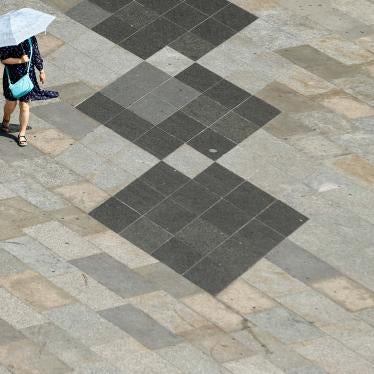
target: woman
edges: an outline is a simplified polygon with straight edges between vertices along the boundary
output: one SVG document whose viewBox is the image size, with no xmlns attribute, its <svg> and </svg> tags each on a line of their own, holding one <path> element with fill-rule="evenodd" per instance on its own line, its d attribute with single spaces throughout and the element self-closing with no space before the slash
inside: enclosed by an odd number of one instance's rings
<svg viewBox="0 0 374 374">
<path fill-rule="evenodd" d="M 20 110 L 20 128 L 18 138 L 18 144 L 21 146 L 27 146 L 26 131 L 29 120 L 29 103 L 33 100 L 44 100 L 58 97 L 58 92 L 41 90 L 38 84 L 34 66 L 39 72 L 40 83 L 44 84 L 46 77 L 43 67 L 43 60 L 40 54 L 36 37 L 34 35 L 31 40 L 33 50 L 31 62 L 29 59 L 31 52 L 30 44 L 27 39 L 18 45 L 0 48 L 0 60 L 6 66 L 12 83 L 14 83 L 23 77 L 27 72 L 28 62 L 30 66 L 29 76 L 33 83 L 34 87 L 32 91 L 18 99 Z M 3 90 L 6 101 L 4 107 L 4 113 L 1 128 L 3 131 L 8 133 L 11 130 L 9 129 L 11 116 L 17 105 L 17 99 L 13 97 L 9 87 L 9 82 L 4 68 L 3 83 Z"/>
</svg>

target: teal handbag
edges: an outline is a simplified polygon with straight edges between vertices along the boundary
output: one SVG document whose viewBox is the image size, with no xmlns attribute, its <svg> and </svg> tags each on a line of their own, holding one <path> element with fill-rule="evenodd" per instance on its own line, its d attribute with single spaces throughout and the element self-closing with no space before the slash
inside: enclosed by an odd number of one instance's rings
<svg viewBox="0 0 374 374">
<path fill-rule="evenodd" d="M 31 80 L 29 74 L 30 66 L 32 58 L 33 51 L 32 44 L 30 39 L 28 39 L 31 51 L 27 69 L 27 73 L 23 77 L 13 84 L 11 83 L 7 65 L 5 68 L 7 75 L 9 84 L 9 88 L 14 98 L 18 99 L 24 96 L 33 90 L 34 86 L 34 85 Z"/>
</svg>

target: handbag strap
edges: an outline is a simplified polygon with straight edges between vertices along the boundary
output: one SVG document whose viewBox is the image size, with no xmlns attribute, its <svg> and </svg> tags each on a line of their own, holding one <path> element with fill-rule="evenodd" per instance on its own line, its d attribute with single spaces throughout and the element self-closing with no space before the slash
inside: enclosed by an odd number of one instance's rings
<svg viewBox="0 0 374 374">
<path fill-rule="evenodd" d="M 30 67 L 32 59 L 33 52 L 32 41 L 31 43 L 31 38 L 29 38 L 28 41 L 30 48 L 30 56 L 27 69 L 27 74 L 29 74 Z M 9 67 L 5 66 L 5 70 L 7 75 L 8 81 L 11 84 L 10 76 L 9 75 L 8 68 Z"/>
</svg>

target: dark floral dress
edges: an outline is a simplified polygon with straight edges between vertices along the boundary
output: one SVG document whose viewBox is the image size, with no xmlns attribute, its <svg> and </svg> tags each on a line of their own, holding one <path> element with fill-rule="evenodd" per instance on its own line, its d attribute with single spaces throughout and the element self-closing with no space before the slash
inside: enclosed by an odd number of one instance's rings
<svg viewBox="0 0 374 374">
<path fill-rule="evenodd" d="M 34 36 L 31 38 L 33 49 L 32 61 L 30 61 L 30 68 L 29 75 L 34 85 L 34 89 L 29 93 L 17 100 L 25 102 L 36 100 L 45 100 L 58 97 L 59 96 L 58 92 L 42 90 L 39 86 L 35 72 L 35 66 L 39 71 L 43 70 L 43 60 L 40 54 L 36 37 Z M 19 44 L 19 45 L 0 48 L 0 61 L 10 58 L 20 58 L 23 54 L 27 54 L 30 58 L 30 46 L 28 40 L 26 40 Z M 7 65 L 7 67 L 10 77 L 12 83 L 14 83 L 23 77 L 27 72 L 27 63 L 17 64 Z M 8 78 L 4 68 L 3 81 L 3 90 L 5 98 L 10 101 L 16 101 L 9 88 Z"/>
</svg>

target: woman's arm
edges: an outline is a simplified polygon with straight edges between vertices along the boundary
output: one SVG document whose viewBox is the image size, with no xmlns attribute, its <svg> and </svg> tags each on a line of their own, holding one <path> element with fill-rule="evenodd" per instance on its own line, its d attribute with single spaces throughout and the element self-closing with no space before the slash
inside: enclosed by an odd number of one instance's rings
<svg viewBox="0 0 374 374">
<path fill-rule="evenodd" d="M 35 36 L 32 38 L 33 50 L 34 50 L 33 59 L 35 66 L 40 72 L 43 72 L 43 59 L 41 56 L 39 49 L 37 40 Z"/>
<path fill-rule="evenodd" d="M 26 55 L 24 55 L 20 58 L 8 58 L 1 61 L 4 64 L 12 65 L 25 63 L 29 61 L 29 57 Z"/>
</svg>

